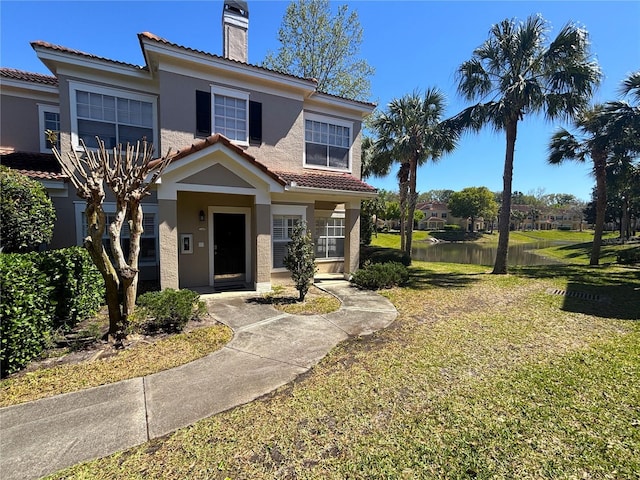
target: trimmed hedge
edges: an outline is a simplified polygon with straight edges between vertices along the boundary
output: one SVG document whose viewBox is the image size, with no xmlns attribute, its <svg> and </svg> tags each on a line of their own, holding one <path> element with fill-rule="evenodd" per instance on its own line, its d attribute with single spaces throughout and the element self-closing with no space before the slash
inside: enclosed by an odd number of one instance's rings
<svg viewBox="0 0 640 480">
<path fill-rule="evenodd" d="M 185 289 L 181 290 L 166 289 L 162 291 L 148 292 L 138 297 L 137 302 L 138 306 L 142 308 L 142 318 L 149 318 L 141 327 L 148 331 L 154 331 L 161 330 L 167 332 L 178 332 L 183 330 L 189 320 L 196 319 L 207 313 L 205 302 L 199 300 L 199 294 L 193 291 Z M 140 315 L 136 313 L 136 318 Z"/>
<path fill-rule="evenodd" d="M 371 246 L 365 246 L 361 245 L 360 252 L 360 266 L 362 267 L 369 263 L 373 264 L 378 263 L 383 263 L 396 262 L 408 266 L 411 264 L 411 258 L 407 253 L 399 249 Z"/>
<path fill-rule="evenodd" d="M 385 288 L 391 288 L 395 286 L 402 286 L 407 284 L 409 280 L 409 273 L 405 265 L 397 262 L 392 262 L 388 263 L 383 263 L 367 264 L 362 268 L 356 271 L 352 277 L 351 282 L 362 288 L 375 290 Z"/>
<path fill-rule="evenodd" d="M 0 369 L 3 377 L 18 370 L 32 359 L 39 355 L 50 338 L 53 327 L 53 317 L 54 309 L 50 298 L 54 288 L 50 283 L 46 274 L 39 269 L 34 259 L 34 254 L 0 254 L 0 287 L 2 294 L 0 306 Z"/>
<path fill-rule="evenodd" d="M 0 219 L 0 240 L 4 253 L 28 252 L 36 250 L 38 246 L 51 240 L 56 216 L 52 201 L 48 196 L 45 188 L 39 182 L 5 166 L 0 165 Z"/>
<path fill-rule="evenodd" d="M 103 277 L 93 263 L 87 251 L 81 247 L 72 247 L 64 249 L 42 252 L 39 257 L 40 269 L 47 274 L 55 289 L 53 293 L 52 300 L 55 306 L 54 321 L 54 328 L 62 328 L 66 330 L 72 328 L 80 321 L 94 314 L 103 303 L 105 294 Z"/>
<path fill-rule="evenodd" d="M 617 263 L 622 264 L 631 264 L 640 263 L 640 247 L 636 247 L 634 248 L 628 249 L 620 251 L 617 256 Z"/>
<path fill-rule="evenodd" d="M 99 308 L 104 297 L 104 285 L 101 276 L 91 261 L 87 252 L 79 246 L 53 251 L 23 254 L 0 254 L 0 287 L 2 294 L 0 305 L 0 369 L 3 377 L 18 370 L 42 353 L 57 329 L 68 330 L 80 321 L 95 313 Z"/>
</svg>

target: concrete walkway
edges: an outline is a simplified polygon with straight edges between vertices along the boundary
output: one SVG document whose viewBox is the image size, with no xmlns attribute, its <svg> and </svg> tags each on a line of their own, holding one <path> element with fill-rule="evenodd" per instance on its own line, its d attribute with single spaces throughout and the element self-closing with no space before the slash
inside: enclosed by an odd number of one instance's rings
<svg viewBox="0 0 640 480">
<path fill-rule="evenodd" d="M 216 318 L 234 329 L 234 338 L 222 349 L 194 362 L 152 375 L 0 409 L 0 477 L 4 480 L 37 478 L 81 462 L 105 456 L 137 445 L 169 433 L 215 414 L 249 402 L 293 380 L 321 360 L 335 345 L 351 336 L 367 335 L 386 327 L 395 320 L 397 312 L 390 302 L 376 293 L 357 290 L 344 281 L 324 281 L 317 285 L 337 296 L 343 302 L 340 310 L 326 315 L 296 316 L 282 313 L 268 305 L 250 302 L 247 296 L 209 296 L 209 303 Z"/>
</svg>

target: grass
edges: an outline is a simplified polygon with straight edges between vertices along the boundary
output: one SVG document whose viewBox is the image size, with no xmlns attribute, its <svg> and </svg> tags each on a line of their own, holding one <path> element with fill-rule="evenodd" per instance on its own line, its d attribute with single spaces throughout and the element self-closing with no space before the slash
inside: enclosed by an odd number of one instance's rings
<svg viewBox="0 0 640 480">
<path fill-rule="evenodd" d="M 285 478 L 311 479 L 430 478 L 636 478 L 640 467 L 640 345 L 639 305 L 640 270 L 613 266 L 594 268 L 573 265 L 514 268 L 508 276 L 487 275 L 487 267 L 415 262 L 411 286 L 385 291 L 400 313 L 392 327 L 368 337 L 355 338 L 337 347 L 312 371 L 269 396 L 218 415 L 141 446 L 59 472 L 51 478 L 123 478 L 262 479 Z M 599 291 L 609 302 L 581 301 L 546 293 L 549 288 Z"/>
<path fill-rule="evenodd" d="M 113 356 L 91 362 L 61 365 L 51 368 L 44 368 L 19 376 L 3 379 L 0 383 L 0 407 L 22 403 L 59 394 L 66 393 L 151 374 L 191 362 L 221 348 L 231 339 L 231 330 L 222 324 L 172 336 L 150 344 L 141 345 L 129 350 L 124 350 Z"/>
<path fill-rule="evenodd" d="M 299 293 L 291 283 L 285 285 L 274 285 L 272 291 L 264 295 L 261 300 L 265 303 L 271 304 L 277 309 L 286 313 L 297 315 L 319 315 L 329 313 L 340 309 L 340 301 L 332 295 L 323 291 L 314 285 L 311 286 L 305 297 L 304 301 L 298 302 Z"/>
</svg>

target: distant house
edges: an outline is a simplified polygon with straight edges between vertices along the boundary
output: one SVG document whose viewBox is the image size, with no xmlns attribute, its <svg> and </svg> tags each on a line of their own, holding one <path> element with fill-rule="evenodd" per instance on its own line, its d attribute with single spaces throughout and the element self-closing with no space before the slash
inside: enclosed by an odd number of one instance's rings
<svg viewBox="0 0 640 480">
<path fill-rule="evenodd" d="M 144 138 L 153 141 L 158 157 L 170 148 L 176 153 L 152 195 L 144 205 L 144 231 L 140 261 L 142 278 L 156 279 L 162 288 L 242 286 L 261 291 L 270 289 L 272 279 L 284 274 L 283 260 L 294 224 L 305 219 L 312 231 L 320 271 L 350 274 L 358 267 L 360 201 L 375 197 L 377 190 L 360 180 L 361 121 L 373 111 L 375 105 L 318 92 L 315 80 L 284 74 L 247 63 L 247 36 L 249 18 L 246 2 L 228 1 L 223 5 L 223 56 L 182 46 L 148 32 L 137 35 L 146 64 L 139 66 L 40 41 L 31 43 L 36 54 L 51 72 L 52 76 L 1 68 L 1 162 L 43 182 L 55 203 L 58 219 L 51 248 L 80 244 L 86 234 L 85 207 L 51 155 L 44 129 L 58 130 L 61 153 L 79 149 L 81 140 L 94 147 L 96 134 L 110 147 Z M 106 199 L 106 210 L 116 211 L 112 199 Z"/>
<path fill-rule="evenodd" d="M 444 229 L 444 225 L 458 225 L 461 229 L 468 230 L 472 230 L 471 222 L 469 218 L 461 218 L 452 216 L 448 208 L 447 204 L 440 202 L 421 202 L 416 207 L 424 213 L 424 217 L 418 224 L 418 228 L 422 230 L 440 230 Z M 479 217 L 474 220 L 473 231 L 482 230 L 488 228 L 483 218 Z"/>
<path fill-rule="evenodd" d="M 540 208 L 530 205 L 524 205 L 516 204 L 511 206 L 511 212 L 522 212 L 518 219 L 512 216 L 511 225 L 511 229 L 516 230 L 550 230 L 554 229 L 567 230 L 581 230 L 587 226 L 582 212 L 573 208 L 545 207 Z"/>
</svg>

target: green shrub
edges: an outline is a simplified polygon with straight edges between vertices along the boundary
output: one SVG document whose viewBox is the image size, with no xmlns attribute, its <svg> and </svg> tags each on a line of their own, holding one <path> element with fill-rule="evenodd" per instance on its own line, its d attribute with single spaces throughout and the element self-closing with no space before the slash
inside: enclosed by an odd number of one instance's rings
<svg viewBox="0 0 640 480">
<path fill-rule="evenodd" d="M 73 247 L 64 249 L 37 253 L 15 254 L 0 254 L 0 290 L 2 295 L 0 306 L 0 323 L 2 376 L 15 372 L 42 353 L 43 349 L 50 343 L 55 331 L 69 330 L 80 321 L 94 314 L 99 308 L 104 297 L 104 284 L 101 276 L 83 248 Z"/>
<path fill-rule="evenodd" d="M 445 231 L 458 231 L 462 229 L 463 228 L 459 225 L 455 224 L 445 224 L 443 228 L 444 228 Z"/>
<path fill-rule="evenodd" d="M 190 290 L 182 290 L 166 289 L 162 291 L 148 292 L 139 296 L 137 300 L 138 306 L 142 308 L 142 312 L 139 312 L 136 316 L 142 315 L 148 317 L 143 323 L 143 328 L 149 331 L 162 330 L 168 332 L 173 332 L 182 331 L 189 320 L 196 319 L 206 313 L 206 306 L 204 302 L 199 300 L 199 294 Z"/>
<path fill-rule="evenodd" d="M 40 183 L 4 166 L 0 166 L 0 225 L 0 236 L 2 248 L 5 253 L 25 252 L 36 250 L 38 246 L 51 240 L 56 216 L 54 207 L 45 189 Z"/>
<path fill-rule="evenodd" d="M 383 263 L 396 262 L 408 266 L 411 264 L 411 258 L 407 253 L 399 249 L 369 246 L 361 246 L 360 253 L 361 267 L 368 263 Z"/>
<path fill-rule="evenodd" d="M 307 230 L 307 225 L 305 221 L 301 221 L 295 225 L 291 237 L 291 241 L 287 247 L 287 252 L 283 260 L 284 265 L 290 272 L 295 285 L 299 293 L 299 301 L 303 301 L 312 283 L 316 270 L 314 244 L 311 236 L 311 232 Z"/>
<path fill-rule="evenodd" d="M 640 247 L 636 247 L 634 248 L 622 250 L 618 253 L 617 258 L 617 262 L 621 264 L 629 264 L 640 263 Z"/>
<path fill-rule="evenodd" d="M 389 288 L 406 285 L 409 279 L 409 273 L 405 265 L 397 262 L 392 262 L 388 263 L 381 263 L 367 264 L 362 268 L 356 271 L 352 277 L 351 282 L 361 288 L 376 290 L 376 289 Z"/>
<path fill-rule="evenodd" d="M 49 299 L 54 289 L 45 273 L 38 269 L 35 258 L 38 254 L 0 254 L 0 290 L 2 294 L 2 300 L 0 304 L 0 369 L 3 377 L 18 370 L 42 352 L 51 337 L 55 307 Z"/>
<path fill-rule="evenodd" d="M 39 269 L 47 275 L 54 288 L 52 296 L 52 302 L 55 306 L 54 321 L 54 328 L 61 328 L 67 330 L 74 327 L 78 322 L 95 314 L 103 303 L 105 295 L 104 281 L 102 276 L 92 261 L 86 249 L 79 247 L 68 248 L 43 252 L 38 255 Z"/>
</svg>

